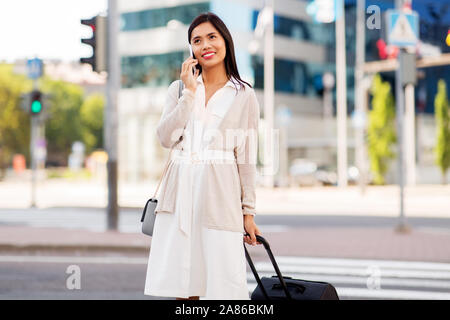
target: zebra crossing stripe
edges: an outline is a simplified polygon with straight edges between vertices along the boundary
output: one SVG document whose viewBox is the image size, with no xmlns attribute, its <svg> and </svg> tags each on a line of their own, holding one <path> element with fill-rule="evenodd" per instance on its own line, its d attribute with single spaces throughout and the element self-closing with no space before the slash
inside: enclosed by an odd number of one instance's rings
<svg viewBox="0 0 450 320">
<path fill-rule="evenodd" d="M 385 268 L 419 269 L 422 270 L 435 270 L 450 271 L 450 263 L 430 262 L 407 261 L 391 260 L 355 259 L 343 258 L 326 258 L 306 257 L 284 256 L 277 256 L 276 259 L 277 263 L 288 265 L 296 265 L 300 264 L 305 265 L 327 265 L 336 266 L 361 267 L 375 265 Z"/>
<path fill-rule="evenodd" d="M 334 285 L 341 299 L 393 299 L 446 300 L 450 299 L 450 264 L 429 262 L 347 259 L 275 256 L 275 258 L 283 275 L 298 279 L 313 281 L 324 281 Z M 255 266 L 260 277 L 270 277 L 276 274 L 270 262 L 257 262 Z M 247 281 L 250 293 L 255 289 L 257 285 L 252 273 L 247 272 Z"/>
<path fill-rule="evenodd" d="M 374 272 L 370 270 L 374 270 L 378 269 L 381 277 L 406 278 L 438 279 L 450 280 L 450 271 L 446 272 L 445 271 L 413 270 L 402 270 L 400 269 L 392 270 L 381 268 L 377 266 L 359 267 L 360 268 L 350 267 L 314 266 L 303 266 L 283 265 L 278 263 L 281 273 L 317 274 L 331 274 L 352 276 L 359 276 L 361 277 L 368 276 Z M 258 271 L 265 272 L 269 272 L 273 270 L 273 267 L 271 263 L 256 263 L 255 266 Z"/>
<path fill-rule="evenodd" d="M 450 293 L 446 292 L 415 291 L 409 290 L 398 290 L 388 289 L 372 290 L 364 288 L 356 288 L 340 287 L 336 287 L 336 290 L 340 299 L 343 300 L 350 299 L 354 300 L 363 299 L 382 299 L 405 300 L 450 300 Z M 255 282 L 248 282 L 249 295 L 256 289 L 257 283 Z"/>
<path fill-rule="evenodd" d="M 399 287 L 422 288 L 442 290 L 446 290 L 450 292 L 450 281 L 421 279 L 396 279 L 380 277 L 380 284 L 381 288 L 397 286 Z M 319 275 L 283 273 L 283 275 L 297 279 L 303 279 L 313 281 L 321 281 L 331 283 L 336 285 L 361 286 L 366 287 L 369 275 L 365 277 L 349 276 Z M 270 277 L 276 274 L 274 273 L 265 273 L 257 272 L 262 277 Z M 252 273 L 247 273 L 247 281 L 255 281 Z"/>
</svg>

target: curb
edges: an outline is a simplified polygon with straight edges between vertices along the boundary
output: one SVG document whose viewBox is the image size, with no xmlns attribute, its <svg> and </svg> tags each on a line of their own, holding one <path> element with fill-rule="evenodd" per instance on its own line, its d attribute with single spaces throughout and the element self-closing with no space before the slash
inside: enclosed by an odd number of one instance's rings
<svg viewBox="0 0 450 320">
<path fill-rule="evenodd" d="M 93 245 L 85 244 L 87 245 L 55 244 L 27 244 L 23 245 L 13 244 L 0 244 L 0 253 L 13 252 L 25 252 L 48 251 L 53 251 L 58 252 L 63 251 L 67 251 L 74 252 L 72 251 L 85 252 L 109 252 L 132 253 L 143 253 L 148 254 L 150 247 L 132 246 L 101 245 Z"/>
</svg>

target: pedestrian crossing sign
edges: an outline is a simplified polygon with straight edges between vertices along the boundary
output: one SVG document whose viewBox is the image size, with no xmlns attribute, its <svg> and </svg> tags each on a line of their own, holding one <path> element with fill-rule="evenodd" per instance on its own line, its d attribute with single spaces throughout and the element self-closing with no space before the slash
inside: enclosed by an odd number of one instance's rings
<svg viewBox="0 0 450 320">
<path fill-rule="evenodd" d="M 401 47 L 415 46 L 418 40 L 418 30 L 419 18 L 417 12 L 412 11 L 407 13 L 403 12 L 399 10 L 389 10 L 386 12 L 387 32 L 387 40 L 388 44 L 396 46 Z"/>
</svg>

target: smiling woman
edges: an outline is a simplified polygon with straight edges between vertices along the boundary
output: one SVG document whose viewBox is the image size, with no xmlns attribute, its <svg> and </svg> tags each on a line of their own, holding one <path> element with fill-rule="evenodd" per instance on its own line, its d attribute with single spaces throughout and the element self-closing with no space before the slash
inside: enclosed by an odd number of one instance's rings
<svg viewBox="0 0 450 320">
<path fill-rule="evenodd" d="M 231 34 L 223 21 L 211 12 L 209 15 L 201 15 L 192 22 L 188 31 L 188 40 L 192 47 L 193 51 L 193 58 L 198 60 L 199 68 L 199 74 L 203 74 L 203 78 L 207 87 L 210 84 L 221 84 L 225 83 L 233 76 L 240 84 L 244 83 L 251 87 L 251 85 L 240 78 L 236 63 L 234 45 Z"/>
<path fill-rule="evenodd" d="M 223 21 L 214 14 L 208 12 L 195 18 L 188 29 L 188 38 L 194 54 L 182 63 L 180 78 L 185 87 L 178 98 L 179 81 L 174 81 L 169 87 L 166 104 L 156 131 L 161 143 L 166 148 L 176 148 L 175 155 L 170 161 L 160 189 L 150 253 L 144 294 L 171 297 L 179 299 L 249 299 L 246 275 L 246 264 L 243 242 L 256 245 L 256 235 L 262 235 L 254 222 L 255 204 L 257 137 L 259 114 L 259 105 L 253 88 L 240 78 L 235 59 L 233 40 Z"/>
</svg>

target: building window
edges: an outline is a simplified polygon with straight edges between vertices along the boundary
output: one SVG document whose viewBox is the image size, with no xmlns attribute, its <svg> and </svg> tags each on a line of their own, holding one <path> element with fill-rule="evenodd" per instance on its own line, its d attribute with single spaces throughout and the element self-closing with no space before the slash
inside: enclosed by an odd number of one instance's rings
<svg viewBox="0 0 450 320">
<path fill-rule="evenodd" d="M 293 19 L 274 14 L 274 34 L 288 37 L 297 40 L 326 45 L 331 44 L 335 40 L 334 29 L 334 24 L 323 24 Z M 253 11 L 252 30 L 256 29 L 257 18 L 260 11 Z"/>
<path fill-rule="evenodd" d="M 175 7 L 153 9 L 135 12 L 130 12 L 121 14 L 121 23 L 120 25 L 121 31 L 133 31 L 145 29 L 149 29 L 161 27 L 165 27 L 170 20 L 175 19 L 188 26 L 196 16 L 201 12 L 209 11 L 211 5 L 207 2 L 203 3 L 177 6 Z"/>
<path fill-rule="evenodd" d="M 184 60 L 184 52 L 180 51 L 156 55 L 134 56 L 122 57 L 121 61 L 122 73 L 122 88 L 144 87 L 147 86 L 151 87 L 168 86 L 179 77 L 181 66 Z"/>
<path fill-rule="evenodd" d="M 274 64 L 275 68 L 275 77 L 274 81 L 275 87 L 275 91 L 280 92 L 298 94 L 308 96 L 317 97 L 321 95 L 320 89 L 315 84 L 315 78 L 326 72 L 334 72 L 334 64 L 329 63 L 323 64 L 304 62 L 275 58 Z M 255 79 L 255 83 L 254 87 L 258 89 L 263 89 L 264 85 L 264 60 L 262 56 L 252 56 L 251 58 Z"/>
</svg>

